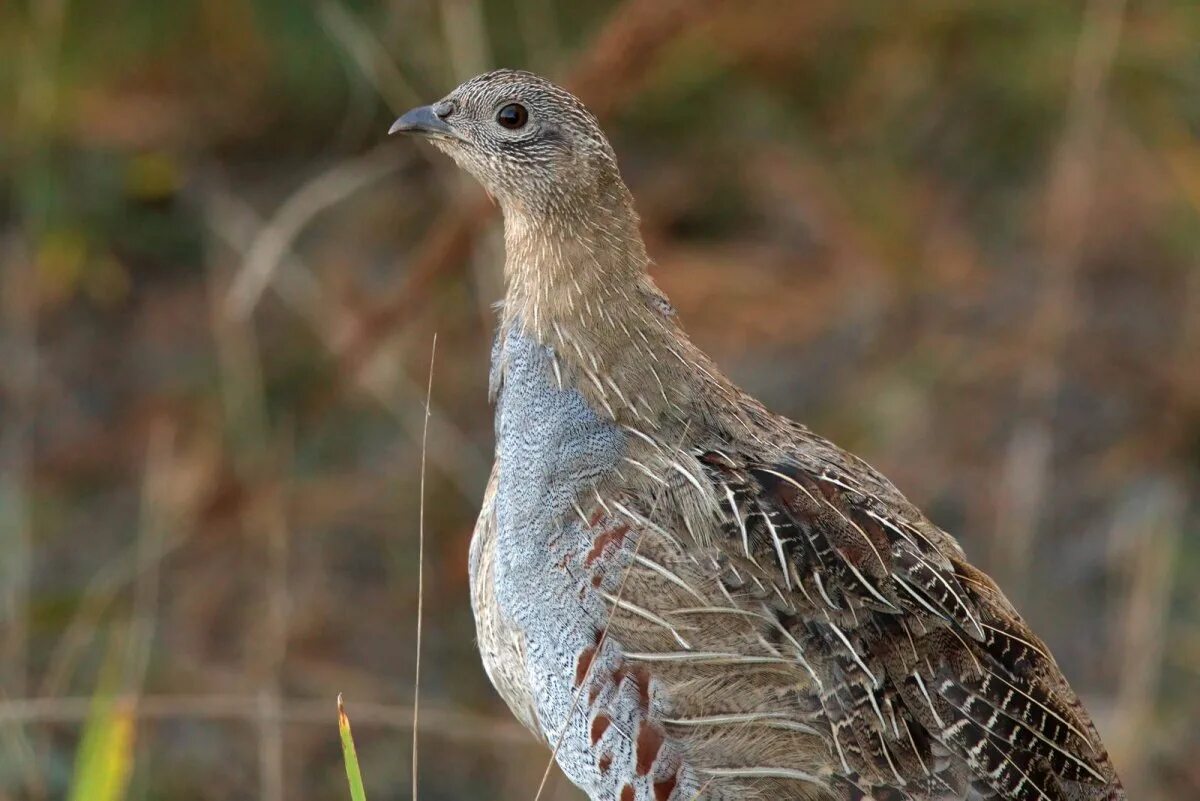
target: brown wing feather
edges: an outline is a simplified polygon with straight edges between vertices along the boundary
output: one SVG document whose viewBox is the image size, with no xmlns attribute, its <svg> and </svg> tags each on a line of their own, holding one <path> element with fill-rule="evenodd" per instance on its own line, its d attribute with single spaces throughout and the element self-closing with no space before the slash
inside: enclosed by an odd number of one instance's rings
<svg viewBox="0 0 1200 801">
<path fill-rule="evenodd" d="M 835 466 L 805 467 L 797 461 L 779 460 L 766 463 L 712 451 L 699 457 L 715 486 L 728 497 L 725 548 L 772 580 L 781 590 L 781 617 L 810 654 L 820 654 L 821 702 L 837 756 L 849 783 L 874 794 L 921 797 L 968 793 L 1017 801 L 1073 801 L 1125 798 L 1093 726 L 1043 644 L 1032 634 L 991 580 L 966 562 L 953 540 L 908 508 L 906 518 Z"/>
</svg>

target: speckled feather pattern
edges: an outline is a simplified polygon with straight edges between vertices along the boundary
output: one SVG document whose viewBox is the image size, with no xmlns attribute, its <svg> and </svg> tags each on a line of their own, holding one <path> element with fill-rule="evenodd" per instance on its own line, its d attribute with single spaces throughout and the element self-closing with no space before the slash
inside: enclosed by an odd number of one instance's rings
<svg viewBox="0 0 1200 801">
<path fill-rule="evenodd" d="M 773 415 L 731 383 L 687 338 L 673 310 L 651 281 L 632 203 L 600 127 L 577 99 L 537 76 L 504 70 L 471 80 L 449 95 L 452 133 L 436 143 L 482 182 L 504 208 L 507 288 L 492 365 L 497 437 L 496 462 L 471 549 L 472 597 L 484 667 L 514 714 L 552 748 L 564 772 L 594 800 L 685 801 L 692 799 L 1005 799 L 1009 801 L 1117 801 L 1126 797 L 1094 727 L 1047 650 L 988 577 L 969 563 L 959 546 L 869 465 L 790 420 Z M 498 106 L 513 101 L 529 108 L 529 129 L 503 133 L 488 126 Z"/>
</svg>

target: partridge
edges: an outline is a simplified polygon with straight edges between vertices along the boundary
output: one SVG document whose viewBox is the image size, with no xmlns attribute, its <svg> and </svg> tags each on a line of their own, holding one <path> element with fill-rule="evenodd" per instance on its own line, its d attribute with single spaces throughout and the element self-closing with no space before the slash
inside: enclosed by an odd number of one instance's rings
<svg viewBox="0 0 1200 801">
<path fill-rule="evenodd" d="M 963 550 L 872 467 L 797 423 L 772 413 L 732 383 L 686 336 L 670 303 L 651 280 L 636 213 L 609 143 L 592 114 L 571 93 L 531 73 L 501 69 L 470 79 L 439 102 L 404 113 L 390 130 L 423 136 L 478 180 L 503 210 L 506 290 L 491 359 L 490 391 L 495 407 L 496 457 L 471 546 L 471 584 L 479 647 L 489 678 L 517 718 L 552 749 L 563 772 L 594 801 L 691 801 L 695 799 L 1004 799 L 1008 801 L 1113 801 L 1126 796 L 1093 724 L 1051 655 L 990 578 L 966 560 Z"/>
</svg>

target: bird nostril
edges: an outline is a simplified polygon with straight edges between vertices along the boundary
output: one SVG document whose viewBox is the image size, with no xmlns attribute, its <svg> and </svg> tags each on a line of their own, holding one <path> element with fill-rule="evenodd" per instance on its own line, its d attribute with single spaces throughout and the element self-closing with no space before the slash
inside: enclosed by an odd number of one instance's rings
<svg viewBox="0 0 1200 801">
<path fill-rule="evenodd" d="M 449 102 L 443 101 L 434 105 L 432 109 L 435 115 L 440 119 L 444 120 L 451 116 L 454 110 L 454 106 Z"/>
</svg>

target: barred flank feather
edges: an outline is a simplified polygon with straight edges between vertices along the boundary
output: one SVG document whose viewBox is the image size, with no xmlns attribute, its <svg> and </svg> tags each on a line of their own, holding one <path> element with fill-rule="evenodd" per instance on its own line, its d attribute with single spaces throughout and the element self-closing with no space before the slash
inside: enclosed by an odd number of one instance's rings
<svg viewBox="0 0 1200 801">
<path fill-rule="evenodd" d="M 807 598 L 815 619 L 791 623 L 797 638 L 825 653 L 826 689 L 820 697 L 834 749 L 845 776 L 863 788 L 893 787 L 902 794 L 947 792 L 957 780 L 933 773 L 935 741 L 966 764 L 977 791 L 1016 801 L 1094 796 L 1067 795 L 1063 781 L 1105 789 L 1113 780 L 1094 730 L 1075 713 L 1077 704 L 1046 651 L 1012 611 L 997 606 L 1003 599 L 986 578 L 945 554 L 930 538 L 902 518 L 887 516 L 873 498 L 827 472 L 817 476 L 795 463 L 754 464 L 748 457 L 743 463 L 726 451 L 700 455 L 713 481 L 735 500 L 727 508 L 742 517 L 723 523 L 723 530 L 755 564 L 770 564 L 777 583 L 796 575 L 798 592 Z"/>
</svg>

